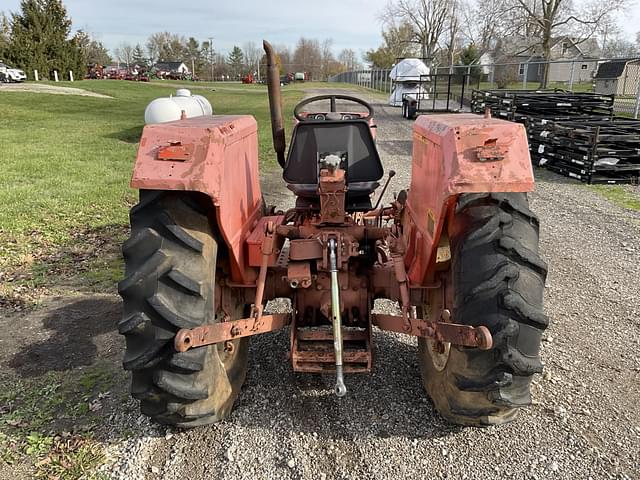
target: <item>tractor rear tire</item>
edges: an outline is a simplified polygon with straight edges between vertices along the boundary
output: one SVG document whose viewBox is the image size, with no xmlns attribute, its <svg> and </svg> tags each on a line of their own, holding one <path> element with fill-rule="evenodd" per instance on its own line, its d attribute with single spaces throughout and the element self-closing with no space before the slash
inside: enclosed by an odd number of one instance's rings
<svg viewBox="0 0 640 480">
<path fill-rule="evenodd" d="M 514 419 L 520 407 L 531 404 L 530 385 L 533 374 L 543 372 L 539 354 L 542 331 L 548 327 L 548 319 L 543 312 L 543 294 L 547 270 L 547 266 L 538 253 L 539 231 L 538 218 L 529 210 L 526 193 L 492 193 L 488 194 L 464 194 L 459 197 L 449 232 L 451 255 L 450 278 L 445 288 L 451 288 L 450 298 L 451 321 L 462 324 L 488 327 L 493 337 L 493 347 L 489 350 L 443 345 L 423 338 L 419 339 L 419 356 L 423 383 L 436 408 L 445 419 L 457 424 L 482 426 L 506 423 Z"/>
<path fill-rule="evenodd" d="M 125 336 L 126 344 L 123 367 L 132 372 L 131 395 L 140 401 L 141 412 L 160 423 L 184 427 L 193 427 L 221 420 L 229 414 L 246 376 L 248 348 L 247 339 L 235 340 L 231 348 L 224 349 L 223 344 L 196 348 L 180 353 L 174 349 L 174 338 L 177 330 L 217 323 L 214 298 L 217 255 L 219 251 L 216 239 L 216 229 L 208 215 L 208 209 L 197 194 L 156 191 L 140 191 L 140 203 L 130 211 L 131 237 L 124 245 L 125 279 L 117 286 L 123 299 L 123 320 L 118 324 L 119 332 Z M 242 304 L 237 306 L 233 319 L 242 318 L 245 308 Z"/>
</svg>

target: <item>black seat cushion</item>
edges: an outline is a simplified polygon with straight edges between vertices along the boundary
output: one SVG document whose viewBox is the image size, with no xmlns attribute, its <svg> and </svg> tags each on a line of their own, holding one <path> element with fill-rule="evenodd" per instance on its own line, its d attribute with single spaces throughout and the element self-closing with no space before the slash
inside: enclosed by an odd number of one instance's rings
<svg viewBox="0 0 640 480">
<path fill-rule="evenodd" d="M 292 140 L 283 174 L 284 179 L 295 194 L 301 196 L 317 196 L 320 154 L 346 152 L 347 164 L 343 166 L 346 172 L 348 191 L 347 196 L 355 195 L 360 196 L 371 194 L 379 184 L 378 182 L 384 174 L 381 162 L 368 123 L 363 120 L 350 120 L 346 121 L 309 121 L 298 123 L 294 129 Z"/>
</svg>

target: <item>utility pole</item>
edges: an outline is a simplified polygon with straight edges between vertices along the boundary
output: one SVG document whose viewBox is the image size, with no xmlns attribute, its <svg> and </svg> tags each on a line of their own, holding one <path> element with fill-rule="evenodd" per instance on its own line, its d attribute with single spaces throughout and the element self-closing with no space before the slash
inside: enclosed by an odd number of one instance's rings
<svg viewBox="0 0 640 480">
<path fill-rule="evenodd" d="M 214 58 L 213 51 L 213 37 L 209 37 L 209 51 L 210 57 L 211 77 L 211 81 L 214 81 L 214 66 L 213 62 Z"/>
</svg>

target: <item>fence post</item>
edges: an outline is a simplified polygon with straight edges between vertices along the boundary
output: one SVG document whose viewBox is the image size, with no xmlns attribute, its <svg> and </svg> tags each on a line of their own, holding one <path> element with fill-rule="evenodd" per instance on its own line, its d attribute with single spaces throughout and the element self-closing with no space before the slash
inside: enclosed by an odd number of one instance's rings
<svg viewBox="0 0 640 480">
<path fill-rule="evenodd" d="M 71 82 L 74 82 L 73 70 L 72 72 L 70 69 L 69 73 L 69 77 Z"/>
<path fill-rule="evenodd" d="M 639 79 L 636 93 L 636 97 L 634 111 L 634 119 L 638 119 L 640 112 L 640 79 Z"/>
<path fill-rule="evenodd" d="M 59 81 L 58 74 L 57 70 L 54 70 L 54 78 L 55 82 L 58 82 Z"/>
<path fill-rule="evenodd" d="M 573 91 L 574 76 L 575 62 L 576 61 L 573 61 L 571 66 L 571 70 L 569 84 L 569 90 L 572 91 Z"/>
<path fill-rule="evenodd" d="M 36 82 L 38 82 L 39 81 L 38 70 L 34 70 L 34 77 Z"/>
</svg>

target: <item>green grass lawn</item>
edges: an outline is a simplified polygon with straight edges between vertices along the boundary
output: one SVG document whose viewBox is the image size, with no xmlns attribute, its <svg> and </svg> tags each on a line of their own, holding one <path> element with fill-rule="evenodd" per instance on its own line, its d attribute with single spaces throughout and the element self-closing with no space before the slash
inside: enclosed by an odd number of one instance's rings
<svg viewBox="0 0 640 480">
<path fill-rule="evenodd" d="M 633 193 L 628 189 L 619 185 L 591 185 L 590 187 L 604 197 L 616 205 L 632 210 L 640 211 L 640 198 L 637 193 Z"/>
<path fill-rule="evenodd" d="M 156 82 L 146 84 L 122 81 L 96 80 L 71 83 L 63 81 L 56 85 L 77 87 L 114 97 L 100 98 L 20 92 L 0 92 L 0 164 L 3 173 L 0 177 L 0 306 L 9 303 L 17 288 L 26 291 L 50 282 L 52 274 L 65 279 L 81 269 L 86 272 L 84 279 L 100 288 L 113 282 L 121 274 L 117 251 L 119 242 L 126 237 L 127 213 L 137 194 L 128 185 L 143 125 L 143 116 L 146 105 L 155 98 L 168 95 L 184 82 Z M 276 164 L 271 142 L 271 133 L 266 86 L 234 83 L 187 83 L 193 90 L 209 99 L 216 114 L 251 114 L 258 120 L 261 169 L 273 168 Z M 283 88 L 285 114 L 290 116 L 294 105 L 304 96 L 304 90 L 327 85 L 326 84 L 289 85 Z M 107 255 L 101 256 L 100 249 L 107 251 Z"/>
</svg>

